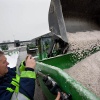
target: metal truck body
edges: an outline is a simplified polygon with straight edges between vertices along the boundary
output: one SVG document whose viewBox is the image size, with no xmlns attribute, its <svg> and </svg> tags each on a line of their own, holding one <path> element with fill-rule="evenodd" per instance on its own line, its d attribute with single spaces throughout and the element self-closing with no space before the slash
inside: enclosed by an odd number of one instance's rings
<svg viewBox="0 0 100 100">
<path fill-rule="evenodd" d="M 80 58 L 77 51 L 77 53 L 72 53 L 74 52 L 67 53 L 68 49 L 69 45 L 68 36 L 67 36 L 70 32 L 74 34 L 76 34 L 76 32 L 81 32 L 98 30 L 99 32 L 100 28 L 100 1 L 98 0 L 92 1 L 94 0 L 87 0 L 89 1 L 83 0 L 51 0 L 51 2 L 49 12 L 49 27 L 52 35 L 45 38 L 49 38 L 51 42 L 48 50 L 46 52 L 46 48 L 44 51 L 43 42 L 44 36 L 38 38 L 38 42 L 39 54 L 40 59 L 37 63 L 36 69 L 37 75 L 37 79 L 44 93 L 48 100 L 54 100 L 54 99 L 56 95 L 55 90 L 60 89 L 60 91 L 65 92 L 67 96 L 67 99 L 61 99 L 64 100 L 100 100 L 100 97 L 98 97 L 93 93 L 90 91 L 80 83 L 63 71 L 63 69 L 73 67 L 76 63 L 81 61 L 81 60 L 86 58 L 88 56 L 95 53 L 96 52 L 100 51 L 100 45 L 98 46 L 93 47 L 91 50 L 86 50 L 88 51 L 81 52 L 82 56 Z M 50 88 L 50 82 L 44 81 L 43 80 L 44 75 L 51 78 L 51 83 L 57 83 L 57 84 L 56 88 L 55 85 Z M 59 45 L 62 45 L 63 43 L 63 47 L 61 46 L 60 52 L 57 54 L 54 53 L 55 44 L 56 46 L 58 42 Z M 67 50 L 66 51 L 66 52 L 63 51 Z"/>
</svg>

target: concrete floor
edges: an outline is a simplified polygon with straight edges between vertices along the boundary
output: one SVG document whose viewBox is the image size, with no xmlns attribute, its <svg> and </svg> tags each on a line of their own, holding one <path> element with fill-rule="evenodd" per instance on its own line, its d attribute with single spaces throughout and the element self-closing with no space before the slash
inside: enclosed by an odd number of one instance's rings
<svg viewBox="0 0 100 100">
<path fill-rule="evenodd" d="M 34 100 L 47 100 L 40 87 L 40 86 L 37 85 L 37 81 L 36 84 L 35 89 Z"/>
</svg>

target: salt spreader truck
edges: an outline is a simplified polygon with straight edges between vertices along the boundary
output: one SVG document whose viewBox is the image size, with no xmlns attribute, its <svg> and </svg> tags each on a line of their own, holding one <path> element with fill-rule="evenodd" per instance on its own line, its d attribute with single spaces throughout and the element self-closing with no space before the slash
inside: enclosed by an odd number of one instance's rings
<svg viewBox="0 0 100 100">
<path fill-rule="evenodd" d="M 48 100 L 54 100 L 56 96 L 58 91 L 62 92 L 61 93 L 61 100 L 100 100 L 100 97 L 99 97 L 89 90 L 79 82 L 77 81 L 68 74 L 63 71 L 64 69 L 68 69 L 72 67 L 78 62 L 79 62 L 89 56 L 99 51 L 100 51 L 100 44 L 96 45 L 94 45 L 91 49 L 89 48 L 81 52 L 78 52 L 79 49 L 80 51 L 80 46 L 77 50 L 77 52 L 73 52 L 74 50 L 75 49 L 71 50 L 71 49 L 68 36 L 68 33 L 75 34 L 77 38 L 73 41 L 77 40 L 78 36 L 76 33 L 83 32 L 89 32 L 98 31 L 100 35 L 99 29 L 100 31 L 100 0 L 51 0 L 49 12 L 48 16 L 49 18 L 49 25 L 50 33 L 42 36 L 36 39 L 39 51 L 39 60 L 37 61 L 36 70 L 38 83 L 47 99 Z M 86 37 L 84 36 L 83 36 L 80 42 L 80 44 L 83 40 L 82 39 Z M 98 44 L 99 42 L 100 40 L 98 40 Z M 83 54 L 80 56 L 78 55 Z"/>
</svg>

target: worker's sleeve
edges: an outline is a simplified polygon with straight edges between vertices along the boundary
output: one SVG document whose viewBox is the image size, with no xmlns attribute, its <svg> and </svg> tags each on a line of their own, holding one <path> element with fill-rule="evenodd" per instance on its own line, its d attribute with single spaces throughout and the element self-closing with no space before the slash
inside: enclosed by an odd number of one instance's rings
<svg viewBox="0 0 100 100">
<path fill-rule="evenodd" d="M 20 73 L 23 71 L 25 71 L 25 61 L 22 61 L 20 64 L 19 68 L 18 69 Z"/>
<path fill-rule="evenodd" d="M 0 100 L 10 100 L 12 96 L 13 92 L 13 90 L 9 88 L 9 91 L 5 89 L 6 88 L 2 86 L 1 88 L 0 86 Z M 10 93 L 10 91 L 11 91 L 11 92 Z"/>
<path fill-rule="evenodd" d="M 35 87 L 35 83 L 36 75 L 34 71 L 34 69 L 30 68 L 25 68 L 25 71 L 22 71 L 20 77 L 19 88 L 19 92 L 27 97 L 31 100 L 33 100 Z"/>
<path fill-rule="evenodd" d="M 0 100 L 10 100 L 12 96 L 13 92 L 5 91 L 1 91 L 0 89 Z"/>
</svg>

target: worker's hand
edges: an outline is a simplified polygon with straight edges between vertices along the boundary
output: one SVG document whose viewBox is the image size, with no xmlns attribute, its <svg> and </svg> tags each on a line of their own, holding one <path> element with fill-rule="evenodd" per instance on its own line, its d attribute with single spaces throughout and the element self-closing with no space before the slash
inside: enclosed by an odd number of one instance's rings
<svg viewBox="0 0 100 100">
<path fill-rule="evenodd" d="M 59 91 L 55 100 L 60 100 L 60 93 Z"/>
<path fill-rule="evenodd" d="M 31 68 L 33 68 L 34 69 L 36 65 L 36 63 L 34 59 L 31 55 L 28 55 L 26 58 L 25 64 L 26 62 L 26 67 Z"/>
</svg>

